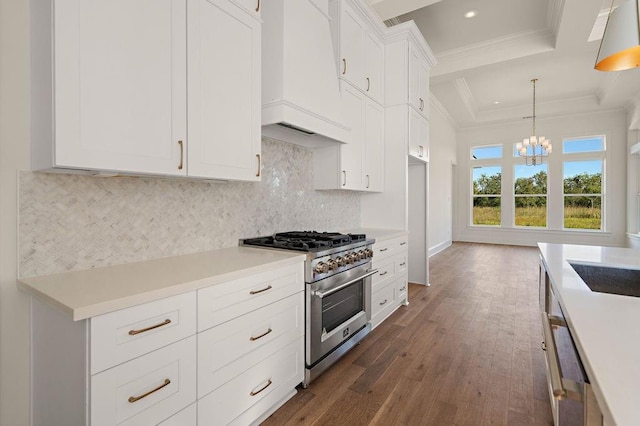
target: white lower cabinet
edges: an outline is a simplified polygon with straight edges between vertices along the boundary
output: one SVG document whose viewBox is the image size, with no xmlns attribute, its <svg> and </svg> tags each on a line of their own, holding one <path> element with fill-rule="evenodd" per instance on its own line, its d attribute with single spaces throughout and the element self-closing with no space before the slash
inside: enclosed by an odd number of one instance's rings
<svg viewBox="0 0 640 426">
<path fill-rule="evenodd" d="M 74 321 L 58 308 L 34 298 L 32 304 L 32 426 L 68 425 L 117 426 L 161 425 L 166 426 L 184 426 L 255 423 L 264 419 L 296 393 L 295 388 L 304 378 L 304 267 L 301 261 L 293 265 L 264 268 L 258 273 L 193 291 L 97 316 L 86 320 Z"/>
<path fill-rule="evenodd" d="M 130 426 L 148 424 L 157 424 L 196 400 L 196 365 L 194 361 L 196 354 L 196 337 L 192 336 L 178 342 L 100 373 L 91 378 L 91 426 L 125 425 Z"/>
<path fill-rule="evenodd" d="M 408 254 L 408 236 L 403 236 L 377 242 L 373 245 L 373 267 L 379 271 L 372 278 L 372 311 L 371 324 L 374 329 L 400 306 L 408 304 L 408 276 L 407 272 Z"/>
</svg>

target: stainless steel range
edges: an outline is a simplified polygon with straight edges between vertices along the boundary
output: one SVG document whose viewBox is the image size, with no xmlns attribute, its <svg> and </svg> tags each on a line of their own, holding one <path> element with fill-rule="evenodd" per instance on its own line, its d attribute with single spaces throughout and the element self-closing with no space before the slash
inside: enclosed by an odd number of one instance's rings
<svg viewBox="0 0 640 426">
<path fill-rule="evenodd" d="M 287 232 L 264 237 L 240 240 L 241 245 L 300 251 L 307 253 L 305 264 L 305 288 L 306 342 L 305 355 L 306 371 L 304 385 L 307 385 L 361 340 L 370 332 L 371 306 L 371 276 L 378 271 L 371 269 L 372 247 L 374 240 L 368 240 L 364 234 L 351 234 L 304 232 Z"/>
</svg>

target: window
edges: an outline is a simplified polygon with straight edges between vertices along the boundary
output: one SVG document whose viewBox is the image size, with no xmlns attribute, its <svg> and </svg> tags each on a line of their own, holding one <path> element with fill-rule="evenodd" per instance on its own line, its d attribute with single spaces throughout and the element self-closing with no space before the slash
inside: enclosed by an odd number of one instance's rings
<svg viewBox="0 0 640 426">
<path fill-rule="evenodd" d="M 501 223 L 501 166 L 479 166 L 473 168 L 473 206 L 472 221 L 473 225 L 488 225 L 499 226 Z"/>
<path fill-rule="evenodd" d="M 591 160 L 589 161 L 565 161 L 563 165 L 564 207 L 564 228 L 573 229 L 602 229 L 602 178 L 603 160 Z"/>
<path fill-rule="evenodd" d="M 514 169 L 514 210 L 515 214 L 514 218 L 515 226 L 534 227 L 547 227 L 547 164 L 540 164 L 535 166 L 516 165 Z"/>
<path fill-rule="evenodd" d="M 489 146 L 477 147 L 472 148 L 471 153 L 472 159 L 476 160 L 491 159 L 495 159 L 502 158 L 502 146 L 498 145 L 493 146 Z"/>
<path fill-rule="evenodd" d="M 605 140 L 604 136 L 596 136 L 592 137 L 563 139 L 563 186 L 564 208 L 563 224 L 565 229 L 579 229 L 602 230 L 603 226 L 602 220 L 603 212 L 603 181 Z"/>
</svg>

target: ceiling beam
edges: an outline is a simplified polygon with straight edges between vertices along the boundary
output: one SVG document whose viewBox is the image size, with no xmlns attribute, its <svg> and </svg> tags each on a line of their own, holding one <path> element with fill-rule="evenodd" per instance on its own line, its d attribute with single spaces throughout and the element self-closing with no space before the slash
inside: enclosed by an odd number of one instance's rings
<svg viewBox="0 0 640 426">
<path fill-rule="evenodd" d="M 387 20 L 439 2 L 443 0 L 368 0 L 369 3 L 377 13 L 381 20 Z"/>
</svg>

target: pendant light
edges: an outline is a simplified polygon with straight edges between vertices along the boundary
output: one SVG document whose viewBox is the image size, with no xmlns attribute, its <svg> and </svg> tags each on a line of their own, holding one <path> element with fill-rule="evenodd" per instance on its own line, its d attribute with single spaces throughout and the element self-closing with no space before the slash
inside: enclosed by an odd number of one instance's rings
<svg viewBox="0 0 640 426">
<path fill-rule="evenodd" d="M 607 22 L 596 60 L 595 69 L 602 71 L 622 71 L 640 66 L 640 0 L 628 0 L 613 11 L 613 0 Z"/>
<path fill-rule="evenodd" d="M 535 166 L 543 163 L 543 158 L 552 153 L 552 145 L 550 141 L 543 136 L 536 136 L 536 83 L 539 79 L 532 79 L 531 81 L 533 85 L 533 103 L 532 126 L 532 135 L 526 138 L 524 138 L 522 143 L 517 143 L 516 146 L 519 156 L 524 157 L 526 165 L 531 165 Z"/>
</svg>

